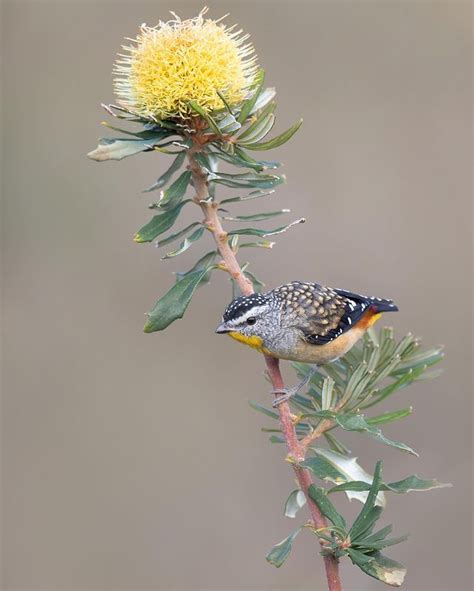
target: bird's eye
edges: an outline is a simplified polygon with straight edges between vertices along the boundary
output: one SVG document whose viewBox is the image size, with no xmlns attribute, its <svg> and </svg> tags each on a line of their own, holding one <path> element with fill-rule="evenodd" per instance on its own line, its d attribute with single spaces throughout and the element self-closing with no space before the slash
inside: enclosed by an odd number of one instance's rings
<svg viewBox="0 0 474 591">
<path fill-rule="evenodd" d="M 254 317 L 249 317 L 247 320 L 247 324 L 250 325 L 254 325 L 256 322 L 256 318 Z"/>
</svg>

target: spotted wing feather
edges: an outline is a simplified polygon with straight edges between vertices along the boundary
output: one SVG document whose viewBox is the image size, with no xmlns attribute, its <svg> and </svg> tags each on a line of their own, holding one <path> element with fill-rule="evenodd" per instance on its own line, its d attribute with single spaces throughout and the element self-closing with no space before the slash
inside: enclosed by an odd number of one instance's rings
<svg viewBox="0 0 474 591">
<path fill-rule="evenodd" d="M 277 289 L 284 290 L 286 297 L 286 305 L 292 308 L 297 321 L 296 325 L 300 328 L 306 341 L 311 344 L 318 345 L 324 345 L 334 340 L 355 326 L 366 312 L 371 309 L 375 312 L 395 311 L 399 308 L 390 300 L 357 294 L 345 290 L 328 288 L 315 283 L 306 283 L 294 282 Z"/>
</svg>

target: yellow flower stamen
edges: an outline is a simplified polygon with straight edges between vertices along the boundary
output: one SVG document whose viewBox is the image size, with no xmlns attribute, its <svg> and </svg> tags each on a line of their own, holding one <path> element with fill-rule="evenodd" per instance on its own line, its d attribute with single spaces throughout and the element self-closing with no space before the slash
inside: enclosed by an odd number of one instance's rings
<svg viewBox="0 0 474 591">
<path fill-rule="evenodd" d="M 139 35 L 132 40 L 132 45 L 122 46 L 126 53 L 119 56 L 114 69 L 116 76 L 114 83 L 120 105 L 146 118 L 163 119 L 173 117 L 187 117 L 191 112 L 188 101 L 194 101 L 208 112 L 223 108 L 223 104 L 217 93 L 218 90 L 231 105 L 237 104 L 245 98 L 257 71 L 257 64 L 252 43 L 247 43 L 248 36 L 215 20 L 202 18 L 208 9 L 204 9 L 197 17 L 184 21 L 175 15 L 173 20 L 161 22 L 155 27 L 142 26 Z"/>
</svg>

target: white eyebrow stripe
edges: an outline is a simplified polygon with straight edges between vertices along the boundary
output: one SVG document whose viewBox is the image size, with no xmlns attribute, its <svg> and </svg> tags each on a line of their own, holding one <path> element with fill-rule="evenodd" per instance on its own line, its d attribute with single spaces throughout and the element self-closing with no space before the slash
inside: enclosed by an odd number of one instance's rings
<svg viewBox="0 0 474 591">
<path fill-rule="evenodd" d="M 246 321 L 250 317 L 258 315 L 266 310 L 266 306 L 255 306 L 248 310 L 240 316 L 232 319 L 228 321 L 229 326 L 230 325 L 236 326 Z"/>
</svg>

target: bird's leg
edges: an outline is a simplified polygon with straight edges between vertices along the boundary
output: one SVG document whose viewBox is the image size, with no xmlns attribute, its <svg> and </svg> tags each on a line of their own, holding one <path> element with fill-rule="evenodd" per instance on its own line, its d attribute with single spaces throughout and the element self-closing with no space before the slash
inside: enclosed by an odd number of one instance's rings
<svg viewBox="0 0 474 591">
<path fill-rule="evenodd" d="M 301 390 L 311 379 L 318 369 L 316 365 L 314 365 L 308 374 L 300 383 L 293 387 L 289 388 L 274 390 L 272 394 L 281 394 L 276 397 L 272 403 L 272 406 L 275 408 L 280 404 L 287 401 Z"/>
</svg>

